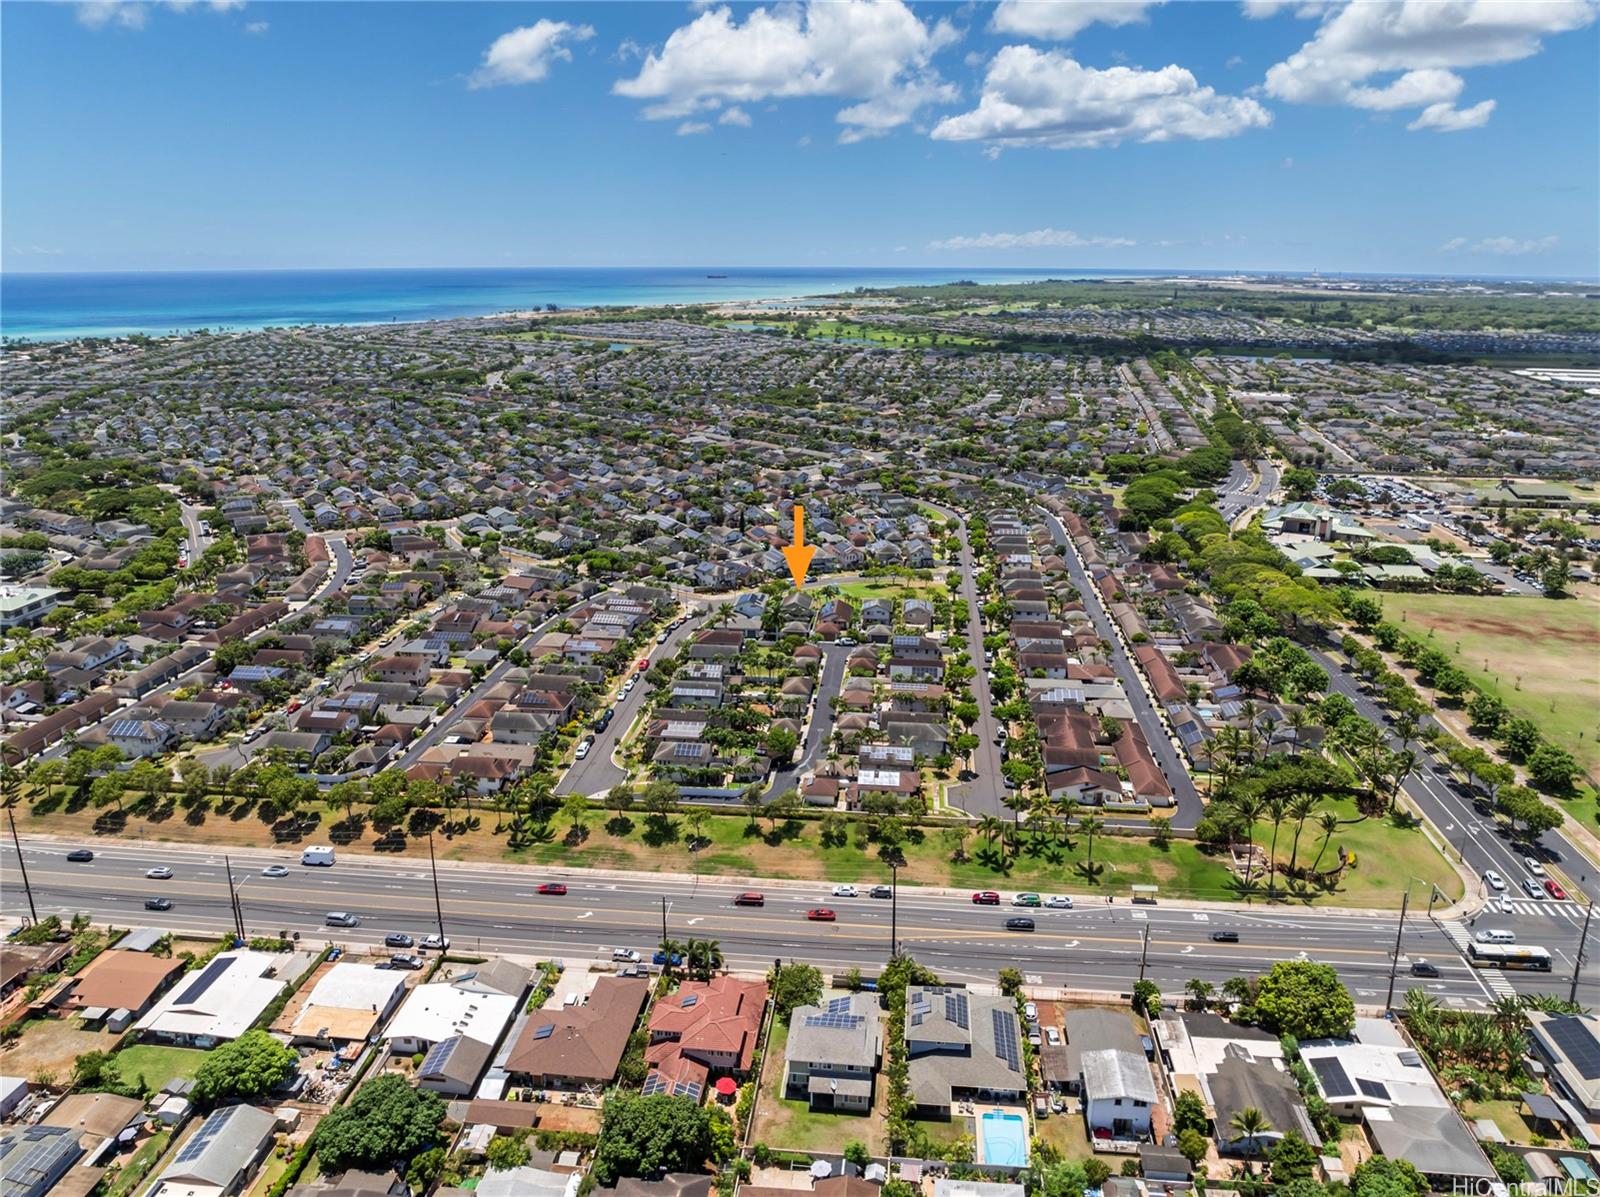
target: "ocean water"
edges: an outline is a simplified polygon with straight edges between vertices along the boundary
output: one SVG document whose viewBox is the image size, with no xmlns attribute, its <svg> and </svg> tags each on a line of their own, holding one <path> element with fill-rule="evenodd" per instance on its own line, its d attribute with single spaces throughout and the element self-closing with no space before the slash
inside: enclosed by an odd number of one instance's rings
<svg viewBox="0 0 1600 1197">
<path fill-rule="evenodd" d="M 0 274 L 0 335 L 41 341 L 138 333 L 161 335 L 198 329 L 239 330 L 302 324 L 368 324 L 482 315 L 543 306 L 639 305 L 799 297 L 870 287 L 937 284 L 965 279 L 981 282 L 1015 282 L 1033 279 L 1152 275 L 1159 272 L 1080 270 L 1065 267 L 1003 270 L 962 268 L 694 268 L 391 269 L 369 270 L 18 274 Z"/>
</svg>

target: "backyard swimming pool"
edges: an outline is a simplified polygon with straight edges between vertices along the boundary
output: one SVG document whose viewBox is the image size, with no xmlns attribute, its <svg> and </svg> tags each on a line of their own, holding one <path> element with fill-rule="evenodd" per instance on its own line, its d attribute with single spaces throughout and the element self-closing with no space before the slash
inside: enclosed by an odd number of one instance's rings
<svg viewBox="0 0 1600 1197">
<path fill-rule="evenodd" d="M 1027 1139 L 1024 1117 L 996 1110 L 981 1114 L 979 1121 L 979 1163 L 1001 1165 L 1024 1166 L 1028 1161 Z"/>
</svg>

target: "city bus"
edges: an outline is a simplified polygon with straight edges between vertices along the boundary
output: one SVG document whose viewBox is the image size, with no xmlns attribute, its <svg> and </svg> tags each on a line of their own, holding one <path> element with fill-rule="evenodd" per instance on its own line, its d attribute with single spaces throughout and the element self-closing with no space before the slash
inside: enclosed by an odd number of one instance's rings
<svg viewBox="0 0 1600 1197">
<path fill-rule="evenodd" d="M 1468 949 L 1469 961 L 1473 966 L 1483 968 L 1493 967 L 1551 972 L 1552 960 L 1549 951 L 1539 946 L 1472 942 Z"/>
</svg>

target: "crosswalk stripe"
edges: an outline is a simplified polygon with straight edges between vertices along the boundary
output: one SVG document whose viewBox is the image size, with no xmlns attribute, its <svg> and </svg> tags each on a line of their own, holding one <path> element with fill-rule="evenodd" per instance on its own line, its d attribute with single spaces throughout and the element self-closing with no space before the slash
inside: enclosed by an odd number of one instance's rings
<svg viewBox="0 0 1600 1197">
<path fill-rule="evenodd" d="M 1497 997 L 1513 996 L 1516 991 L 1499 969 L 1474 969 L 1488 990 Z M 1446 934 L 1464 954 L 1468 955 L 1472 937 L 1471 933 L 1457 921 L 1442 921 L 1440 925 Z"/>
</svg>

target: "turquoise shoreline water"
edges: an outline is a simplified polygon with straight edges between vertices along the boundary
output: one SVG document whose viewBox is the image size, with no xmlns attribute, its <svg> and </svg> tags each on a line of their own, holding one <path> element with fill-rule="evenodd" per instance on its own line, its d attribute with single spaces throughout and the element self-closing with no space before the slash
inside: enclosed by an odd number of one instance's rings
<svg viewBox="0 0 1600 1197">
<path fill-rule="evenodd" d="M 952 268 L 578 268 L 274 271 L 0 275 L 0 334 L 15 338 L 46 340 L 136 334 L 163 335 L 202 328 L 236 330 L 303 324 L 368 324 L 477 316 L 554 304 L 561 308 L 612 305 L 623 306 L 801 297 L 868 287 L 939 284 L 964 279 L 982 282 L 1014 282 L 1047 278 L 1140 277 L 1158 272 L 1114 272 L 1061 268 L 1014 270 Z"/>
</svg>

